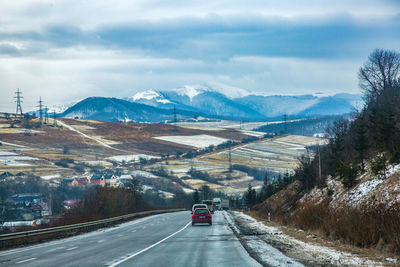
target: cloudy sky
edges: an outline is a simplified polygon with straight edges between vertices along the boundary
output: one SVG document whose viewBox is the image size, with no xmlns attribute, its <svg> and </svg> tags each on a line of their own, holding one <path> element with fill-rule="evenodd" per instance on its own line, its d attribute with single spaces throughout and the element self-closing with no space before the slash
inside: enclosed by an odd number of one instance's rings
<svg viewBox="0 0 400 267">
<path fill-rule="evenodd" d="M 14 111 L 13 95 L 18 87 L 22 90 L 24 96 L 23 111 L 33 109 L 40 95 L 49 107 L 91 96 L 127 97 L 141 90 L 154 89 L 164 90 L 187 85 L 213 82 L 269 94 L 290 94 L 350 92 L 358 93 L 357 71 L 373 49 L 378 48 L 400 50 L 400 0 L 300 0 L 296 1 L 270 0 L 223 0 L 219 1 L 145 0 L 116 1 L 96 0 L 75 1 L 71 0 L 0 0 L 0 111 Z"/>
</svg>

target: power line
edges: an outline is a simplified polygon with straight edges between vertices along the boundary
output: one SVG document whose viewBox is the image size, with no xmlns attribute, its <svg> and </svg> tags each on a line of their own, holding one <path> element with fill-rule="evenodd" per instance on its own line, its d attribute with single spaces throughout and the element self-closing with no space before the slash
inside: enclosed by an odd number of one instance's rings
<svg viewBox="0 0 400 267">
<path fill-rule="evenodd" d="M 231 174 L 232 170 L 232 160 L 231 151 L 231 147 L 229 147 L 228 154 L 229 167 L 229 171 Z"/>
<path fill-rule="evenodd" d="M 14 101 L 17 103 L 16 110 L 16 115 L 18 114 L 22 115 L 23 114 L 22 109 L 22 105 L 21 105 L 23 101 L 22 100 L 23 98 L 22 93 L 19 89 L 18 87 L 17 92 L 15 92 L 16 96 L 13 98 L 17 99 Z"/>
</svg>

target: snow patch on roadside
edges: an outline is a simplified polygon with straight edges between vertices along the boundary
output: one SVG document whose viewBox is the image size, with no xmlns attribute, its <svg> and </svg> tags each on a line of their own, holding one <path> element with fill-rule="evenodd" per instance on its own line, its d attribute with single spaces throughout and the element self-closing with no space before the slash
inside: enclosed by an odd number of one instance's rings
<svg viewBox="0 0 400 267">
<path fill-rule="evenodd" d="M 246 245 L 251 251 L 251 252 L 256 254 L 261 261 L 268 266 L 287 266 L 300 267 L 304 265 L 285 255 L 282 252 L 268 244 L 257 236 L 253 235 L 248 236 L 241 236 L 242 241 L 244 241 Z M 226 219 L 231 227 L 236 233 L 241 234 L 241 232 L 234 221 L 231 214 L 230 214 L 223 210 L 223 214 Z M 260 226 L 258 222 L 249 221 L 253 229 L 257 226 Z"/>
<path fill-rule="evenodd" d="M 245 238 L 247 246 L 249 246 L 261 259 L 265 263 L 270 266 L 291 266 L 296 267 L 305 266 L 301 264 L 286 256 L 281 252 L 277 249 L 269 245 L 264 241 L 257 237 L 247 237 Z"/>
<path fill-rule="evenodd" d="M 279 244 L 284 244 L 292 250 L 290 251 L 297 256 L 295 257 L 311 262 L 318 262 L 324 265 L 332 265 L 330 264 L 341 266 L 345 265 L 348 266 L 373 266 L 382 265 L 382 263 L 372 261 L 366 258 L 362 258 L 358 257 L 353 254 L 338 251 L 332 248 L 322 246 L 315 244 L 306 243 L 284 234 L 275 227 L 267 226 L 253 218 L 241 212 L 233 212 L 233 215 L 238 222 L 258 233 L 265 233 L 267 234 L 261 237 L 267 241 L 281 243 Z"/>
<path fill-rule="evenodd" d="M 225 211 L 223 211 L 223 214 L 226 219 L 228 222 L 228 223 L 233 229 L 236 233 L 240 233 L 240 231 L 237 227 L 230 214 L 229 214 Z"/>
</svg>

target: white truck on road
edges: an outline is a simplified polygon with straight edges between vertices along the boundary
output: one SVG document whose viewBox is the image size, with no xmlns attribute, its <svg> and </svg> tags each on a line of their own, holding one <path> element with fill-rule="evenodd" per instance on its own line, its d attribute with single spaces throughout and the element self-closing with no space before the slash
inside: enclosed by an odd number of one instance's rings
<svg viewBox="0 0 400 267">
<path fill-rule="evenodd" d="M 215 209 L 216 210 L 220 210 L 221 208 L 221 198 L 213 198 L 213 202 Z"/>
<path fill-rule="evenodd" d="M 221 204 L 220 208 L 223 210 L 229 210 L 230 205 L 229 204 L 229 199 L 225 198 L 221 200 Z"/>
</svg>

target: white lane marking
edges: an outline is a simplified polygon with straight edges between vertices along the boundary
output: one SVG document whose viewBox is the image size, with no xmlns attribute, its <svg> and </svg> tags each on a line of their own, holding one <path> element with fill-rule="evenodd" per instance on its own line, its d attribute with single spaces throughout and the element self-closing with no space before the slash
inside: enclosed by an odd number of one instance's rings
<svg viewBox="0 0 400 267">
<path fill-rule="evenodd" d="M 175 232 L 161 240 L 143 249 L 116 262 L 108 266 L 110 267 L 114 267 L 136 256 L 160 244 L 170 238 L 179 233 L 188 227 L 191 223 L 192 222 L 188 222 L 186 225 L 179 230 Z"/>
<path fill-rule="evenodd" d="M 119 234 L 118 237 L 122 237 L 123 235 L 124 234 Z"/>
<path fill-rule="evenodd" d="M 24 260 L 23 260 L 15 263 L 18 264 L 30 261 L 35 260 L 38 258 L 31 258 Z"/>
<path fill-rule="evenodd" d="M 0 256 L 5 256 L 19 253 L 31 250 L 62 244 L 84 238 L 92 237 L 93 236 L 104 233 L 104 231 L 95 231 L 84 234 L 73 237 L 71 237 L 58 241 L 50 241 L 50 242 L 38 245 L 34 245 L 30 247 L 18 249 L 13 249 L 2 252 L 0 252 Z M 117 227 L 113 228 L 111 228 L 107 231 L 120 230 L 127 227 L 141 223 L 160 217 L 168 215 L 170 213 L 165 213 L 167 214 L 159 214 L 142 218 L 122 224 Z"/>
<path fill-rule="evenodd" d="M 102 239 L 96 242 L 101 243 L 105 241 L 105 239 Z"/>
<path fill-rule="evenodd" d="M 132 230 L 131 232 L 133 233 L 137 231 L 138 230 Z"/>
<path fill-rule="evenodd" d="M 48 250 L 47 252 L 51 252 L 65 248 L 63 245 L 62 247 L 58 247 L 53 249 Z"/>
<path fill-rule="evenodd" d="M 78 246 L 74 246 L 76 247 L 73 247 L 66 249 L 68 251 L 73 250 L 77 248 L 78 248 Z"/>
</svg>

